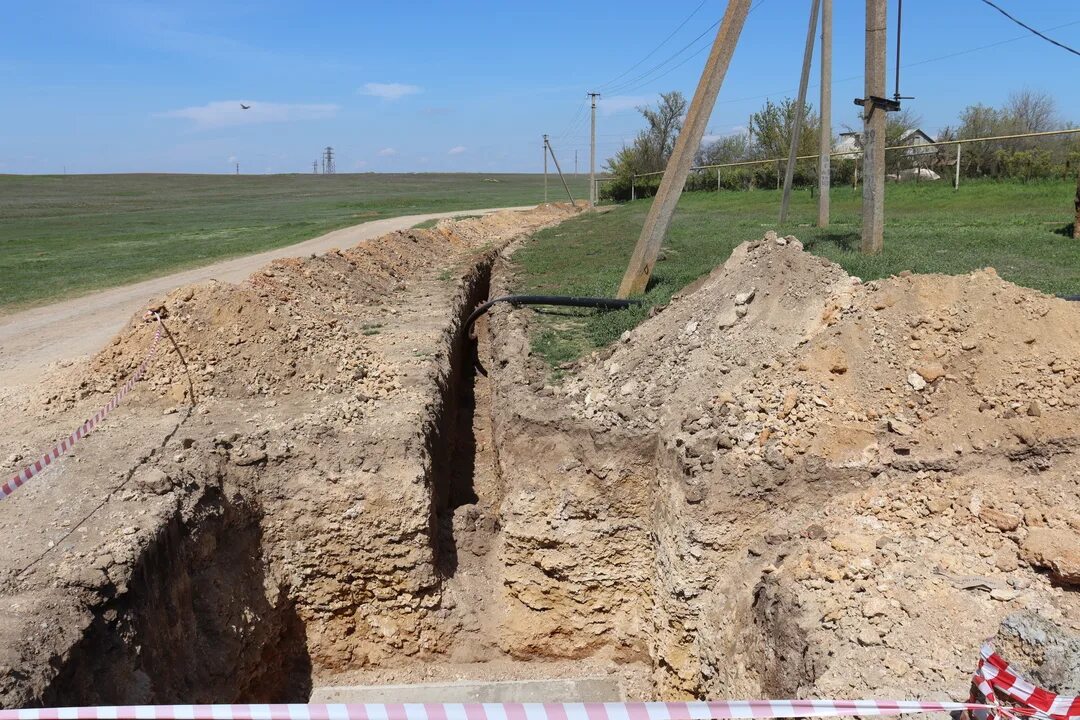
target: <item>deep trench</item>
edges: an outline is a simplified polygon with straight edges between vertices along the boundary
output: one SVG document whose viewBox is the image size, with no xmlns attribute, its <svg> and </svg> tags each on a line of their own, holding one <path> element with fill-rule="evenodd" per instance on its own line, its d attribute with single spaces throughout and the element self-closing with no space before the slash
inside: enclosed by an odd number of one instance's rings
<svg viewBox="0 0 1080 720">
<path fill-rule="evenodd" d="M 57 674 L 40 697 L 43 705 L 283 702 L 307 702 L 312 689 L 312 662 L 307 650 L 305 628 L 286 587 L 277 588 L 278 596 L 267 599 L 267 572 L 262 553 L 261 510 L 257 503 L 209 486 L 186 522 L 178 511 L 138 559 L 126 591 L 93 607 L 93 622 L 74 650 L 58 664 Z M 485 257 L 466 274 L 452 305 L 452 316 L 443 341 L 449 357 L 433 400 L 434 417 L 426 432 L 431 498 L 430 532 L 431 554 L 437 575 L 446 583 L 457 573 L 462 543 L 474 550 L 476 539 L 457 536 L 454 511 L 481 502 L 476 485 L 478 446 L 473 416 L 492 409 L 477 406 L 477 375 L 488 374 L 479 356 L 478 343 L 470 337 L 464 322 L 474 308 L 489 297 L 493 259 Z M 761 687 L 778 694 L 794 692 L 791 678 L 810 679 L 816 674 L 803 634 L 785 618 L 793 614 L 788 598 L 758 589 L 755 594 L 748 637 L 733 633 L 725 650 L 744 654 L 750 667 L 781 667 L 784 673 L 762 673 Z M 655 670 L 665 668 L 664 653 L 654 646 L 649 658 Z"/>
<path fill-rule="evenodd" d="M 125 590 L 110 589 L 86 608 L 93 616 L 81 639 L 65 657 L 56 659 L 56 674 L 39 695 L 44 706 L 195 703 L 307 702 L 312 688 L 312 663 L 306 647 L 306 630 L 287 588 L 266 589 L 269 574 L 263 554 L 262 509 L 256 501 L 206 485 L 192 512 L 183 515 L 179 509 L 161 528 L 136 561 Z M 446 336 L 449 371 L 441 378 L 434 402 L 435 418 L 426 438 L 431 472 L 431 543 L 436 571 L 444 580 L 453 577 L 459 561 L 453 522 L 455 509 L 478 502 L 472 483 L 476 453 L 472 419 L 475 408 L 476 343 L 468 337 L 464 322 L 473 308 L 488 297 L 491 259 L 484 259 L 463 278 Z"/>
<path fill-rule="evenodd" d="M 431 462 L 432 496 L 432 524 L 431 539 L 435 568 L 440 577 L 447 579 L 453 577 L 458 567 L 458 539 L 455 534 L 454 521 L 455 509 L 478 502 L 474 481 L 477 455 L 477 439 L 474 434 L 473 417 L 477 410 L 476 375 L 481 366 L 477 353 L 478 343 L 469 337 L 466 321 L 473 309 L 488 299 L 492 264 L 490 259 L 483 259 L 464 279 L 450 341 L 449 374 L 441 388 L 441 404 L 432 436 L 427 439 Z"/>
</svg>

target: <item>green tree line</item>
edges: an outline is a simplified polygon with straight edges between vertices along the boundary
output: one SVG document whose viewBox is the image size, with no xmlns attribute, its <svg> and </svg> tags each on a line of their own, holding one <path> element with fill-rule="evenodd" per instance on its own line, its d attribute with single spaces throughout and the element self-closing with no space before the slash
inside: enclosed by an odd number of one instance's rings
<svg viewBox="0 0 1080 720">
<path fill-rule="evenodd" d="M 638 177 L 664 170 L 672 152 L 687 109 L 687 101 L 678 90 L 662 94 L 656 107 L 638 107 L 646 127 L 607 161 L 606 170 L 614 178 L 602 186 L 601 198 L 620 200 L 630 199 L 632 177 L 637 198 L 654 194 L 661 176 Z M 1038 138 L 965 143 L 961 152 L 960 171 L 962 177 L 1028 181 L 1073 176 L 1080 170 L 1080 138 L 1064 135 Z M 977 104 L 964 108 L 956 125 L 943 128 L 933 140 L 941 142 L 973 138 L 1047 131 L 1073 126 L 1061 120 L 1052 97 L 1044 93 L 1027 90 L 1012 93 L 1000 108 Z M 795 100 L 786 98 L 778 102 L 768 101 L 748 119 L 747 131 L 703 143 L 695 158 L 695 165 L 713 165 L 787 157 L 797 110 Z M 748 189 L 756 187 L 776 187 L 784 170 L 782 162 L 764 162 L 754 165 L 693 171 L 687 181 L 686 189 Z M 886 154 L 886 170 L 890 177 L 901 178 L 924 168 L 950 177 L 955 171 L 956 145 L 944 145 L 918 152 L 894 150 Z M 886 145 L 901 145 L 919 125 L 922 118 L 907 109 L 888 114 Z M 797 155 L 813 155 L 819 150 L 820 121 L 812 105 L 804 105 Z M 851 184 L 857 171 L 858 158 L 833 158 L 831 178 L 833 185 Z M 795 173 L 795 186 L 816 186 L 817 159 L 797 161 Z M 861 121 L 844 129 L 858 151 Z M 837 147 L 838 136 L 832 136 L 833 148 Z"/>
</svg>

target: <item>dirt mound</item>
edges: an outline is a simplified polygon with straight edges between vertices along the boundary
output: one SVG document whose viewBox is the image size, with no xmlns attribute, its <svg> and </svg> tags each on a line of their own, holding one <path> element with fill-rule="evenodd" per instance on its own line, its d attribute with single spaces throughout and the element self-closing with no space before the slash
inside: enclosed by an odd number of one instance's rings
<svg viewBox="0 0 1080 720">
<path fill-rule="evenodd" d="M 278 260 L 252 275 L 247 282 L 235 285 L 214 282 L 179 288 L 157 303 L 170 335 L 163 338 L 159 356 L 145 383 L 167 402 L 178 406 L 212 397 L 275 397 L 308 390 L 337 396 L 347 387 L 370 402 L 398 389 L 394 369 L 386 364 L 378 337 L 399 312 L 390 300 L 406 290 L 425 272 L 457 264 L 461 254 L 566 217 L 575 210 L 563 205 L 547 205 L 526 214 L 504 211 L 462 221 L 443 221 L 435 229 L 416 229 L 389 234 L 357 246 L 312 257 Z M 138 316 L 92 362 L 87 374 L 52 385 L 47 398 L 35 398 L 52 413 L 68 411 L 78 400 L 111 392 L 144 358 L 155 325 Z"/>
<path fill-rule="evenodd" d="M 546 626 L 538 607 L 566 615 L 570 626 L 604 629 L 597 642 L 652 655 L 661 692 L 717 696 L 904 696 L 965 695 L 980 643 L 1010 610 L 1028 610 L 1080 630 L 1075 548 L 1080 546 L 1080 498 L 1076 493 L 1080 433 L 1080 307 L 1007 283 L 989 269 L 964 276 L 906 276 L 863 284 L 832 263 L 803 252 L 798 240 L 771 235 L 740 246 L 726 264 L 559 386 L 547 386 L 533 399 L 508 384 L 500 461 L 525 489 L 509 503 L 506 582 L 524 638 L 564 654 L 581 651 Z M 513 344 L 522 320 L 506 313 L 503 330 Z M 506 358 L 516 387 L 530 370 Z M 571 597 L 624 613 L 606 618 Z M 539 554 L 547 583 L 529 568 Z"/>
</svg>

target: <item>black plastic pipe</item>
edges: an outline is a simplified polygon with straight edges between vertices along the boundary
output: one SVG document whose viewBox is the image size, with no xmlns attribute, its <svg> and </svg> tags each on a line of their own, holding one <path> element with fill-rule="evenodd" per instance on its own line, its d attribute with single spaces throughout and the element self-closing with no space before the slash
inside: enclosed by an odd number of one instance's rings
<svg viewBox="0 0 1080 720">
<path fill-rule="evenodd" d="M 613 310 L 622 309 L 636 305 L 640 305 L 643 301 L 608 298 L 535 295 L 509 295 L 492 299 L 477 307 L 468 318 L 465 325 L 465 329 L 468 333 L 474 322 L 496 303 L 507 302 L 516 305 L 543 305 L 585 307 Z"/>
</svg>

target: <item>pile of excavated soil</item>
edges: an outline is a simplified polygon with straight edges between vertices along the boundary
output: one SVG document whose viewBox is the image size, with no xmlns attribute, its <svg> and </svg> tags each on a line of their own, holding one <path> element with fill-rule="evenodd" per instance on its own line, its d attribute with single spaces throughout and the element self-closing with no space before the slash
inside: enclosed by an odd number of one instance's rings
<svg viewBox="0 0 1080 720">
<path fill-rule="evenodd" d="M 518 488 L 503 507 L 509 617 L 529 644 L 567 654 L 606 644 L 652 657 L 661 692 L 710 696 L 965 697 L 980 644 L 1010 611 L 1029 610 L 1075 633 L 1080 627 L 1080 307 L 1003 281 L 990 269 L 963 276 L 904 276 L 864 283 L 827 261 L 804 252 L 797 239 L 769 236 L 738 247 L 726 264 L 559 385 L 543 385 L 533 366 L 506 358 L 509 371 L 501 389 L 500 460 L 506 486 Z M 522 315 L 501 310 L 504 343 L 521 345 Z M 554 614 L 579 633 L 574 643 L 545 620 Z"/>
</svg>

